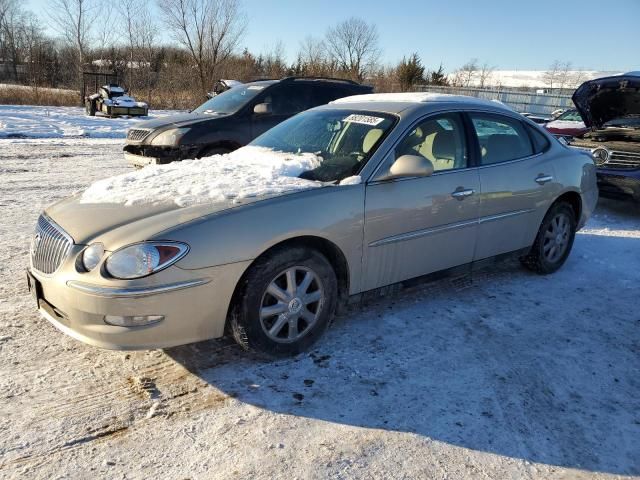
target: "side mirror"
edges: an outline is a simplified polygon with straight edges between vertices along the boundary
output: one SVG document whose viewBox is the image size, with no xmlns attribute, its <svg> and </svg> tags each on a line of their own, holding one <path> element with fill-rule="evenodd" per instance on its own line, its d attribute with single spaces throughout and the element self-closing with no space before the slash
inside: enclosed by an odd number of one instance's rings
<svg viewBox="0 0 640 480">
<path fill-rule="evenodd" d="M 254 106 L 253 112 L 260 115 L 263 114 L 271 114 L 272 112 L 272 104 L 270 103 L 262 103 Z"/>
<path fill-rule="evenodd" d="M 388 180 L 405 177 L 424 177 L 432 175 L 434 171 L 434 167 L 431 161 L 419 155 L 403 155 L 396 159 L 390 168 L 389 174 L 379 180 Z"/>
</svg>

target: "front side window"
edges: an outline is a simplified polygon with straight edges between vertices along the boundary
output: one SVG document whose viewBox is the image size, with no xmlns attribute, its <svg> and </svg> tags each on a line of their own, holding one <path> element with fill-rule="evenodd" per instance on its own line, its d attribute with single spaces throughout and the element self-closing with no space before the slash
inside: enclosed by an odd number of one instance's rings
<svg viewBox="0 0 640 480">
<path fill-rule="evenodd" d="M 313 170 L 304 172 L 301 177 L 307 179 L 328 182 L 337 182 L 348 177 L 357 175 L 375 151 L 384 137 L 395 123 L 395 117 L 386 113 L 345 110 L 330 110 L 325 109 L 304 112 L 285 121 L 256 138 L 250 145 L 268 148 L 277 151 L 292 153 L 313 153 L 321 159 L 320 166 Z"/>
<path fill-rule="evenodd" d="M 463 125 L 458 114 L 449 114 L 430 118 L 420 123 L 406 136 L 399 142 L 394 151 L 394 160 L 403 155 L 418 155 L 430 160 L 434 167 L 434 172 L 458 169 L 467 167 L 467 157 Z"/>
<path fill-rule="evenodd" d="M 478 140 L 481 152 L 480 165 L 489 165 L 522 158 L 533 155 L 532 143 L 524 126 L 520 121 L 499 115 L 470 114 L 471 118 Z"/>
</svg>

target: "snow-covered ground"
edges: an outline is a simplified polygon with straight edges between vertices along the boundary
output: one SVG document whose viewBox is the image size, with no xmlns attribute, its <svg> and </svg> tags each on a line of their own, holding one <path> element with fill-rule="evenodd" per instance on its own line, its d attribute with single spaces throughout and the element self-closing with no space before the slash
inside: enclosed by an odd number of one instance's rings
<svg viewBox="0 0 640 480">
<path fill-rule="evenodd" d="M 552 276 L 536 276 L 509 262 L 475 274 L 418 286 L 365 304 L 341 316 L 313 350 L 291 359 L 271 361 L 244 352 L 227 339 L 160 351 L 112 352 L 89 347 L 63 335 L 38 316 L 25 286 L 24 269 L 28 262 L 28 240 L 41 208 L 104 177 L 129 171 L 121 152 L 122 140 L 86 138 L 0 140 L 0 250 L 5 255 L 0 265 L 0 478 L 92 478 L 290 479 L 323 478 L 554 479 L 618 478 L 640 474 L 640 315 L 637 304 L 640 279 L 640 207 L 627 203 L 601 201 L 595 216 L 578 236 L 566 266 Z"/>
<path fill-rule="evenodd" d="M 166 110 L 153 110 L 148 117 L 120 117 L 112 118 L 104 117 L 99 114 L 94 117 L 86 116 L 82 107 L 22 106 L 0 105 L 0 138 L 59 138 L 78 137 L 101 138 L 124 138 L 129 127 L 138 122 L 172 114 L 177 112 Z"/>
</svg>

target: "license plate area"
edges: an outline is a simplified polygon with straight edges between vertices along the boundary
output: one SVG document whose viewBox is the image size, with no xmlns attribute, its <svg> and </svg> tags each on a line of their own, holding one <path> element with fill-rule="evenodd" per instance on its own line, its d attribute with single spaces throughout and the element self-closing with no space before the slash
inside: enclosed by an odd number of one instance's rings
<svg viewBox="0 0 640 480">
<path fill-rule="evenodd" d="M 28 288 L 35 302 L 38 309 L 40 308 L 40 300 L 43 298 L 42 287 L 41 283 L 29 272 L 27 272 L 27 282 Z"/>
</svg>

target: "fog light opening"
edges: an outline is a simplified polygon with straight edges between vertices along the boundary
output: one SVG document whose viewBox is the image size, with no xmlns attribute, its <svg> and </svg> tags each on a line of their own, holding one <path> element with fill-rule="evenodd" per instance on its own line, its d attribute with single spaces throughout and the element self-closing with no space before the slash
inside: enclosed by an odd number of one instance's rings
<svg viewBox="0 0 640 480">
<path fill-rule="evenodd" d="M 162 321 L 164 319 L 164 315 L 129 316 L 125 316 L 105 315 L 104 319 L 104 323 L 115 326 L 132 327 L 144 326 Z"/>
</svg>

